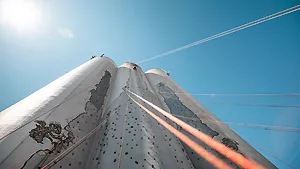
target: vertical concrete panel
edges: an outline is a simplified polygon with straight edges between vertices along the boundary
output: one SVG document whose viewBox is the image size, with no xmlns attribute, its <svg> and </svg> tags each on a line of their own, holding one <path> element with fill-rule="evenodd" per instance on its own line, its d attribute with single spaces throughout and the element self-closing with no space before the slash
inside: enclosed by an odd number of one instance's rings
<svg viewBox="0 0 300 169">
<path fill-rule="evenodd" d="M 182 120 L 218 141 L 222 143 L 243 155 L 249 158 L 254 160 L 263 165 L 267 168 L 277 168 L 271 163 L 252 147 L 228 127 L 227 125 L 219 123 L 212 123 L 220 120 L 218 119 L 195 99 L 190 95 L 174 81 L 168 76 L 166 72 L 160 69 L 153 69 L 146 72 L 146 75 L 148 79 L 156 93 L 165 110 L 170 112 L 178 117 Z M 185 149 L 195 168 L 215 168 L 205 160 L 196 154 L 195 152 L 185 145 L 184 144 Z M 214 150 L 185 131 L 178 127 L 180 130 L 206 149 L 213 153 L 218 157 L 229 163 L 233 168 L 239 168 L 239 167 Z M 187 117 L 189 118 L 182 118 Z"/>
</svg>

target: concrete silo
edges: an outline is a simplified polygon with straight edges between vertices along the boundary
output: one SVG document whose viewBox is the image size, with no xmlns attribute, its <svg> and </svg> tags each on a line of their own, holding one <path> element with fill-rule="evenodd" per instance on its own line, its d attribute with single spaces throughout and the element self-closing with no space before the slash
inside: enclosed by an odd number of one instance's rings
<svg viewBox="0 0 300 169">
<path fill-rule="evenodd" d="M 0 113 L 0 168 L 24 168 L 28 169 L 35 168 L 91 168 L 95 169 L 108 168 L 130 169 L 135 168 L 169 168 L 188 169 L 214 168 L 211 164 L 204 160 L 169 131 L 149 115 L 129 98 L 126 90 L 130 90 L 188 123 L 196 128 L 243 155 L 261 164 L 267 168 L 277 168 L 242 139 L 227 126 L 220 123 L 210 123 L 218 119 L 173 81 L 164 70 L 152 69 L 145 73 L 137 64 L 127 62 L 118 67 L 111 59 L 104 57 L 96 57 L 70 72 Z M 235 164 L 200 141 L 193 139 L 199 144 L 232 166 L 238 168 Z M 188 136 L 193 137 L 162 115 L 157 113 L 158 116 Z M 144 105 L 150 110 L 156 112 L 150 106 Z"/>
</svg>

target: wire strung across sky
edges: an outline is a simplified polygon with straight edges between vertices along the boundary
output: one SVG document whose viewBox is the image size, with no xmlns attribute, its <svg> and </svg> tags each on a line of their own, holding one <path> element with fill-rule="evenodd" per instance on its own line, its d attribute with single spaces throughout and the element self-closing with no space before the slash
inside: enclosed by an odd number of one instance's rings
<svg viewBox="0 0 300 169">
<path fill-rule="evenodd" d="M 270 130 L 282 132 L 293 132 L 300 133 L 300 128 L 289 127 L 277 126 L 272 126 L 260 124 L 254 124 L 242 123 L 228 122 L 224 122 L 216 120 L 204 119 L 189 117 L 178 115 L 173 114 L 173 116 L 174 116 L 185 119 L 196 121 L 201 121 L 205 123 L 211 123 L 222 124 L 233 125 L 242 127 L 253 128 L 266 130 Z"/>
<path fill-rule="evenodd" d="M 207 42 L 224 36 L 247 28 L 252 27 L 261 23 L 268 22 L 266 21 L 272 20 L 277 18 L 300 10 L 300 5 L 297 5 L 295 6 L 284 10 L 267 16 L 248 23 L 242 25 L 217 34 L 203 39 L 197 41 L 183 46 L 169 51 L 155 56 L 149 58 L 138 62 L 136 63 L 139 64 L 144 63 L 161 57 L 169 55 L 188 48 Z"/>
<path fill-rule="evenodd" d="M 209 96 L 214 97 L 218 96 L 227 97 L 300 97 L 300 94 L 198 94 L 180 93 L 175 93 L 173 94 L 180 95 L 184 95 L 203 96 Z M 216 102 L 204 101 L 200 103 L 203 104 L 219 105 L 232 106 L 246 106 L 259 107 L 263 107 L 282 108 L 300 108 L 300 105 L 289 105 L 271 104 L 265 104 L 247 103 L 240 103 L 222 102 Z M 164 93 L 163 91 L 162 93 Z"/>
<path fill-rule="evenodd" d="M 201 93 L 197 94 L 183 93 L 175 93 L 173 94 L 180 95 L 185 95 L 202 96 L 219 97 L 300 97 L 300 94 L 299 93 L 291 94 L 265 94 L 261 93 L 255 94 L 203 94 Z"/>
</svg>

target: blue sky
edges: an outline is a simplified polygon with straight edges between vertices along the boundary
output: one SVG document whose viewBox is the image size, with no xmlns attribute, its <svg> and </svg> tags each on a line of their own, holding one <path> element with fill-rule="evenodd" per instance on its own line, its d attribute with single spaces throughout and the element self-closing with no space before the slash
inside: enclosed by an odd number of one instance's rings
<svg viewBox="0 0 300 169">
<path fill-rule="evenodd" d="M 284 0 L 224 1 L 205 1 L 197 0 L 185 1 L 173 0 L 161 1 L 157 0 L 151 1 L 108 1 L 68 1 L 36 1 L 35 5 L 41 12 L 41 22 L 37 30 L 33 32 L 22 32 L 6 24 L 0 23 L 0 110 L 3 110 L 71 70 L 89 60 L 92 55 L 100 55 L 104 53 L 119 65 L 127 61 L 136 62 L 201 39 L 279 11 L 300 4 L 300 1 Z M 299 54 L 300 38 L 300 11 L 256 26 L 165 57 L 148 62 L 141 65 L 144 70 L 155 68 L 162 68 L 171 72 L 171 77 L 190 93 L 300 93 L 300 58 Z M 300 105 L 300 98 L 246 98 L 212 97 L 197 96 L 196 98 L 222 120 L 227 122 L 250 123 L 280 126 L 300 127 L 300 109 L 288 108 L 242 107 L 206 104 L 205 102 L 220 102 Z M 291 168 L 288 164 L 300 169 L 300 134 L 253 129 L 230 126 L 240 135 L 270 160 L 279 168 L 287 169 Z"/>
</svg>

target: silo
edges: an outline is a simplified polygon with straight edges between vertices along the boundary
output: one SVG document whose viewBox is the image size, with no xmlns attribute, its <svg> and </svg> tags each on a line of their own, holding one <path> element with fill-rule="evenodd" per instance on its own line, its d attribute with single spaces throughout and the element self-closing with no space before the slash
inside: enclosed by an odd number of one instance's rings
<svg viewBox="0 0 300 169">
<path fill-rule="evenodd" d="M 194 127 L 213 138 L 219 142 L 224 144 L 232 149 L 237 152 L 255 161 L 269 169 L 276 168 L 276 167 L 252 147 L 244 140 L 240 137 L 225 124 L 220 122 L 220 120 L 214 116 L 211 112 L 202 105 L 194 98 L 190 95 L 171 78 L 167 72 L 161 69 L 152 69 L 146 72 L 146 76 L 149 81 L 159 100 L 164 109 Z M 207 169 L 210 168 L 214 168 L 212 165 L 198 155 L 192 150 L 183 143 L 186 151 L 195 168 L 203 168 Z M 218 157 L 227 162 L 234 168 L 239 168 L 239 167 L 214 150 L 185 131 L 178 127 L 179 131 L 180 130 L 206 149 L 214 154 Z"/>
<path fill-rule="evenodd" d="M 117 68 L 115 64 L 111 59 L 104 57 L 96 57 L 70 72 L 0 113 L 0 168 L 40 168 L 45 166 L 53 168 L 90 168 L 94 169 L 105 168 L 131 169 L 144 168 L 176 168 L 180 169 L 207 168 L 214 168 L 211 164 L 199 156 L 130 99 L 127 90 L 131 91 L 180 118 L 213 138 L 245 156 L 254 160 L 268 168 L 276 168 L 266 159 L 235 133 L 227 126 L 221 123 L 212 123 L 219 120 L 170 78 L 168 73 L 160 69 L 152 69 L 145 74 L 139 66 L 133 63 L 127 62 Z M 146 107 L 162 119 L 175 127 L 201 145 L 236 168 L 237 166 L 218 153 L 183 130 L 174 123 L 137 98 L 139 103 Z"/>
<path fill-rule="evenodd" d="M 105 107 L 111 88 L 109 87 L 113 84 L 117 68 L 115 64 L 111 59 L 104 57 L 95 57 L 86 63 L 71 71 L 29 96 L 7 109 L 0 113 L 0 136 L 1 140 L 0 147 L 0 168 L 27 168 L 29 169 L 42 167 L 79 140 L 99 124 L 103 112 L 105 112 Z M 61 161 L 57 161 L 54 168 L 82 168 L 87 160 L 93 140 L 93 136 L 84 142 L 84 143 L 77 147 Z"/>
</svg>

